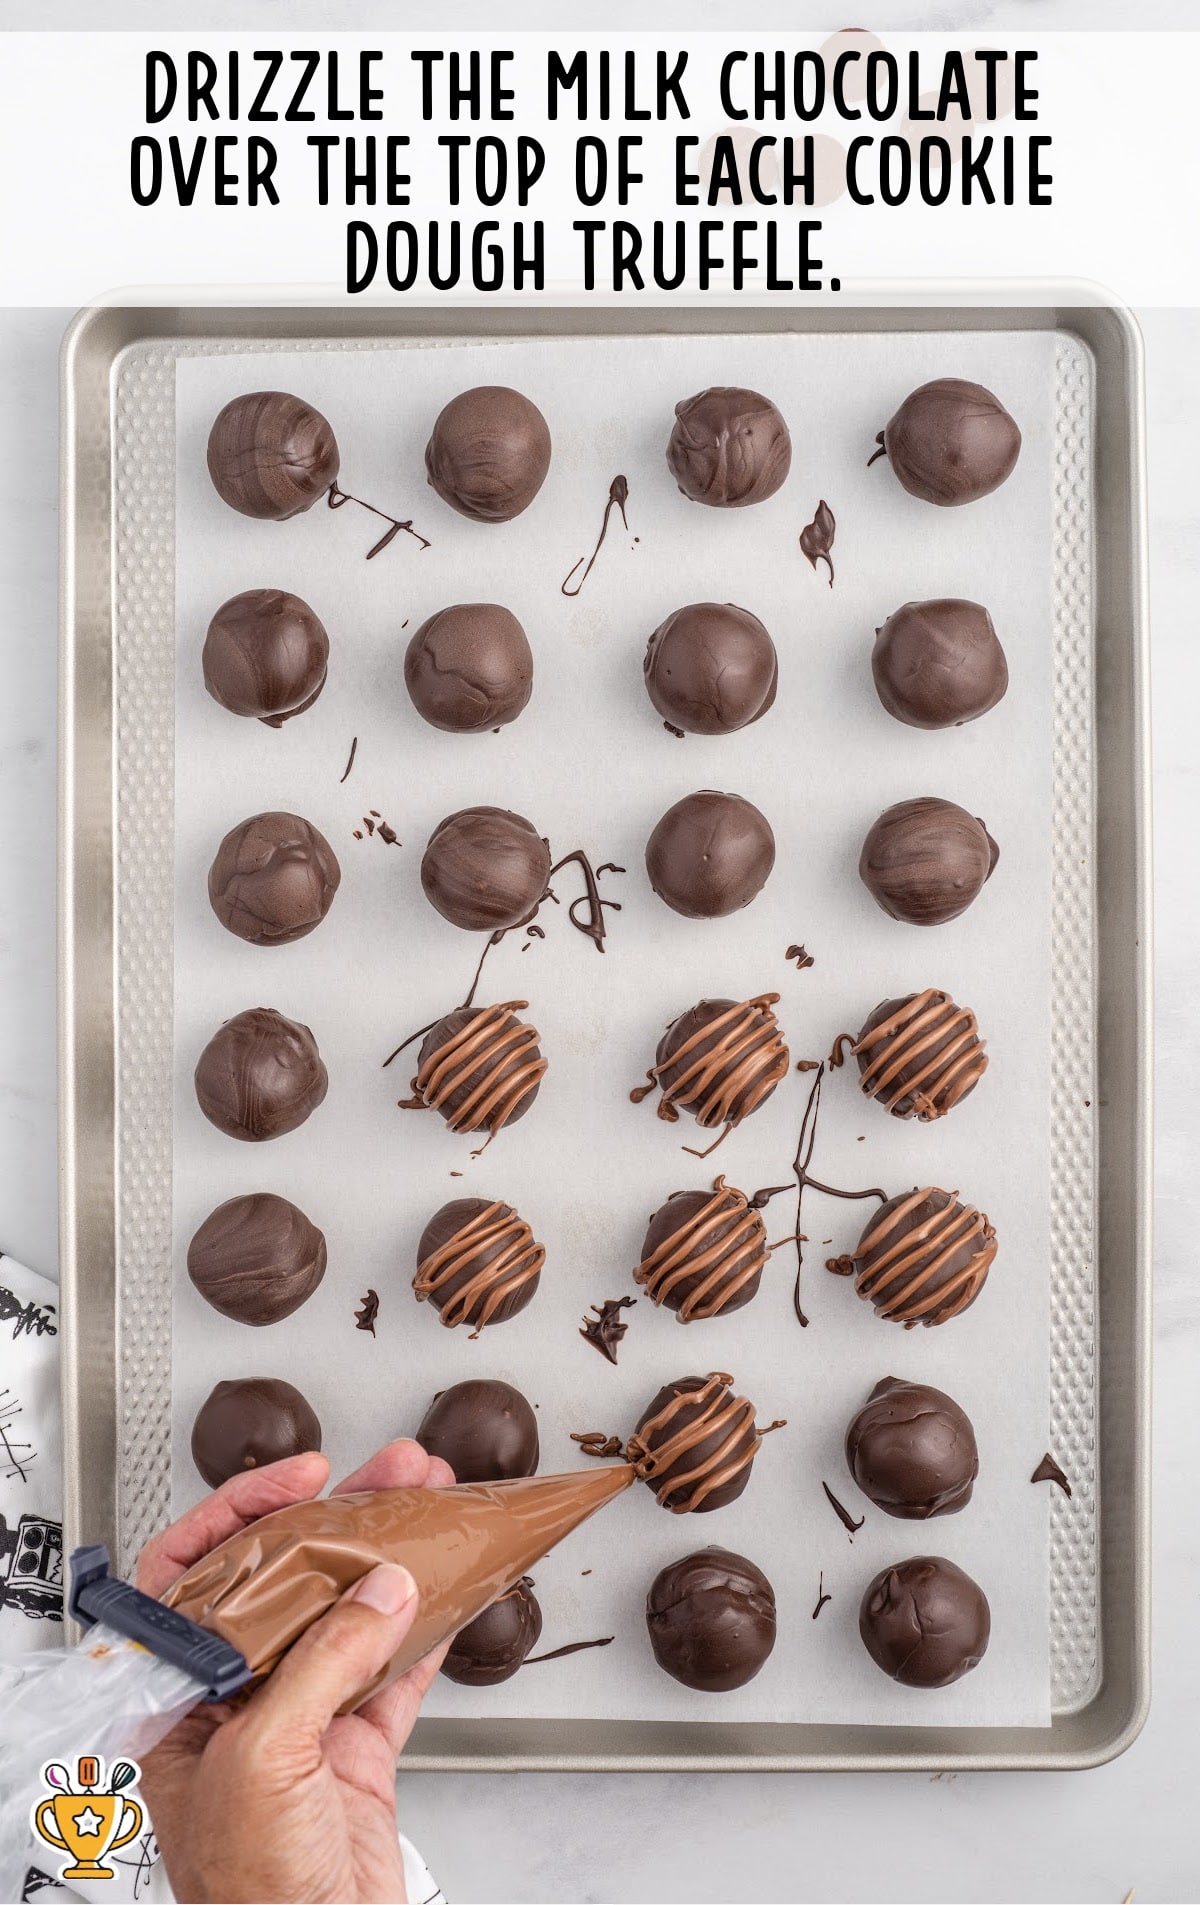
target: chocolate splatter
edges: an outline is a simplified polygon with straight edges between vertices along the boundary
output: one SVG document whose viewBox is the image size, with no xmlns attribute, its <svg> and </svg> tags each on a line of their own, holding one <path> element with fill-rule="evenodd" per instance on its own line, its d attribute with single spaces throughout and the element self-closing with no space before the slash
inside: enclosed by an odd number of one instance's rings
<svg viewBox="0 0 1200 1905">
<path fill-rule="evenodd" d="M 825 1495 L 831 1506 L 851 1538 L 864 1525 L 865 1517 L 855 1521 L 848 1511 L 823 1480 L 822 1487 Z"/>
<path fill-rule="evenodd" d="M 1031 1483 L 1053 1482 L 1060 1488 L 1069 1500 L 1072 1496 L 1071 1484 L 1060 1467 L 1050 1454 L 1046 1452 L 1030 1478 Z"/>
<path fill-rule="evenodd" d="M 583 873 L 585 892 L 570 903 L 567 910 L 570 921 L 579 931 L 592 939 L 598 951 L 604 953 L 605 924 L 602 909 L 622 910 L 620 902 L 601 898 L 598 885 L 598 874 L 603 871 L 624 872 L 611 862 L 594 871 L 584 849 L 576 849 L 564 856 L 550 868 L 550 878 L 568 864 L 577 863 Z M 576 907 L 586 907 L 587 919 L 577 917 Z M 556 898 L 548 888 L 545 897 Z"/>
<path fill-rule="evenodd" d="M 664 719 L 663 726 L 673 737 L 683 739 L 684 737 L 684 732 L 681 728 Z"/>
<path fill-rule="evenodd" d="M 338 784 L 344 784 L 348 777 L 354 765 L 358 744 L 358 737 L 356 734 L 352 739 L 349 754 L 344 771 Z"/>
<path fill-rule="evenodd" d="M 793 944 L 788 947 L 785 957 L 788 961 L 794 963 L 798 971 L 814 966 L 815 961 L 812 955 L 807 952 L 806 947 L 802 944 Z"/>
<path fill-rule="evenodd" d="M 800 535 L 799 542 L 801 550 L 815 571 L 820 560 L 825 562 L 829 572 L 828 579 L 831 590 L 834 583 L 834 569 L 831 556 L 836 530 L 836 520 L 828 504 L 822 499 L 819 503 L 813 520 L 805 526 Z"/>
<path fill-rule="evenodd" d="M 627 478 L 621 473 L 613 479 L 610 486 L 599 535 L 590 558 L 580 558 L 572 568 L 561 585 L 561 594 L 573 598 L 579 595 L 598 556 L 605 539 L 613 509 L 619 509 L 623 525 L 628 533 L 629 526 L 626 513 L 629 490 Z M 568 586 L 576 573 L 586 560 L 586 565 L 576 587 Z"/>
<path fill-rule="evenodd" d="M 585 1650 L 605 1647 L 613 1643 L 614 1635 L 597 1639 L 568 1644 L 548 1652 L 535 1656 L 528 1656 L 522 1664 L 526 1666 L 557 1659 Z"/>
<path fill-rule="evenodd" d="M 379 838 L 387 845 L 400 844 L 399 837 L 387 821 L 381 821 L 377 829 Z"/>
<path fill-rule="evenodd" d="M 366 1295 L 361 1300 L 361 1307 L 355 1314 L 355 1326 L 357 1330 L 368 1332 L 374 1337 L 376 1333 L 375 1326 L 379 1311 L 380 1301 L 378 1294 L 373 1288 L 368 1288 Z"/>
<path fill-rule="evenodd" d="M 822 1061 L 818 1060 L 801 1059 L 795 1062 L 795 1071 L 802 1073 L 808 1073 L 820 1069 Z"/>
<path fill-rule="evenodd" d="M 824 1606 L 832 1600 L 832 1596 L 823 1589 L 823 1570 L 819 1574 L 819 1583 L 818 1598 L 812 1613 L 812 1620 L 817 1620 Z"/>
<path fill-rule="evenodd" d="M 397 520 L 378 508 L 343 490 L 335 481 L 330 487 L 327 500 L 329 509 L 333 510 L 340 509 L 347 503 L 353 503 L 375 515 L 388 524 L 388 528 L 367 553 L 366 559 L 370 560 L 383 551 L 401 531 L 410 534 L 420 543 L 422 550 L 432 546 L 429 540 L 420 535 L 414 528 L 412 520 Z"/>
<path fill-rule="evenodd" d="M 620 1319 L 621 1311 L 634 1306 L 636 1300 L 626 1295 L 618 1299 L 605 1300 L 599 1305 L 591 1304 L 592 1316 L 583 1318 L 579 1334 L 613 1364 L 617 1363 L 617 1347 L 627 1332 L 628 1324 Z"/>
</svg>

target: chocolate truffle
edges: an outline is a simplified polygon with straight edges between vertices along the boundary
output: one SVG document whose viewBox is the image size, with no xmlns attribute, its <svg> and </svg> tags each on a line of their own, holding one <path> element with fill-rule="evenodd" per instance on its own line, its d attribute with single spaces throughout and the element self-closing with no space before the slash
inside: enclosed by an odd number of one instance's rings
<svg viewBox="0 0 1200 1905">
<path fill-rule="evenodd" d="M 443 1017 L 427 1033 L 420 1048 L 417 1073 L 412 1081 L 414 1100 L 403 1101 L 406 1109 L 436 1109 L 454 1132 L 488 1132 L 492 1138 L 506 1125 L 522 1118 L 533 1103 L 548 1065 L 540 1052 L 537 1031 L 514 1016 L 529 1003 L 517 1000 L 485 1007 L 458 1007 Z"/>
<path fill-rule="evenodd" d="M 856 1483 L 878 1509 L 896 1518 L 922 1520 L 959 1511 L 970 1501 L 979 1466 L 975 1434 L 968 1416 L 949 1395 L 928 1385 L 887 1377 L 880 1381 L 848 1427 L 845 1446 L 848 1465 Z"/>
<path fill-rule="evenodd" d="M 310 1028 L 270 1008 L 259 1007 L 242 1012 L 220 1026 L 201 1054 L 195 1070 L 195 1091 L 203 1114 L 226 1135 L 247 1141 L 267 1141 L 298 1128 L 325 1099 L 329 1078 Z"/>
<path fill-rule="evenodd" d="M 773 1589 L 765 1574 L 749 1559 L 718 1546 L 707 1546 L 660 1570 L 647 1594 L 646 1619 L 656 1663 L 681 1684 L 703 1692 L 724 1692 L 743 1686 L 756 1676 L 772 1651 L 776 1640 L 776 1607 Z"/>
<path fill-rule="evenodd" d="M 735 794 L 704 790 L 682 798 L 662 816 L 648 839 L 645 858 L 648 876 L 655 893 L 676 912 L 690 919 L 724 917 L 747 906 L 760 892 L 775 865 L 775 838 L 766 817 L 751 802 Z"/>
<path fill-rule="evenodd" d="M 209 870 L 208 889 L 212 909 L 223 926 L 238 937 L 254 945 L 281 945 L 305 937 L 326 917 L 340 883 L 340 866 L 331 846 L 318 829 L 302 817 L 284 812 L 268 812 L 248 818 L 225 835 Z"/>
<path fill-rule="evenodd" d="M 662 1092 L 658 1116 L 673 1122 L 680 1108 L 693 1113 L 701 1127 L 735 1126 L 765 1103 L 788 1070 L 790 1058 L 772 1009 L 780 994 L 769 993 L 741 1002 L 728 999 L 702 1000 L 671 1023 L 658 1044 L 655 1063 L 648 1074 L 651 1083 L 632 1094 L 636 1103 L 656 1087 Z"/>
<path fill-rule="evenodd" d="M 321 1424 L 306 1398 L 287 1381 L 268 1378 L 241 1378 L 217 1383 L 196 1415 L 191 1438 L 191 1453 L 197 1469 L 210 1487 L 216 1488 L 236 1474 L 270 1464 L 303 1452 L 320 1451 L 322 1442 Z"/>
<path fill-rule="evenodd" d="M 676 610 L 650 636 L 643 664 L 646 689 L 653 706 L 667 721 L 688 732 L 709 735 L 729 734 L 758 720 L 775 704 L 778 672 L 775 645 L 761 621 L 747 610 L 730 604 L 698 602 Z"/>
<path fill-rule="evenodd" d="M 427 619 L 413 635 L 406 650 L 404 672 L 407 689 L 416 711 L 431 725 L 445 731 L 461 733 L 485 732 L 513 722 L 526 706 L 532 693 L 533 657 L 523 626 L 509 610 L 495 603 L 467 603 L 446 607 Z"/>
<path fill-rule="evenodd" d="M 503 523 L 515 518 L 533 502 L 547 475 L 551 458 L 551 438 L 545 419 L 536 406 L 522 394 L 505 386 L 480 386 L 459 394 L 440 411 L 424 454 L 428 480 L 442 499 L 461 514 L 481 523 Z"/>
<path fill-rule="evenodd" d="M 717 1178 L 711 1191 L 678 1191 L 650 1218 L 634 1280 L 655 1303 L 673 1309 L 683 1323 L 741 1309 L 755 1297 L 768 1256 L 765 1227 L 760 1213 L 751 1207 L 744 1193 Z"/>
<path fill-rule="evenodd" d="M 909 395 L 877 438 L 903 487 L 914 496 L 941 506 L 958 506 L 978 499 L 997 489 L 1013 471 L 1021 448 L 1021 431 L 996 397 L 983 386 L 959 379 L 940 379 L 923 385 Z"/>
<path fill-rule="evenodd" d="M 426 1224 L 418 1244 L 418 1264 L 413 1286 L 418 1301 L 431 1300 L 446 1327 L 469 1324 L 473 1340 L 485 1326 L 505 1322 L 527 1306 L 537 1289 L 546 1252 L 525 1221 L 507 1204 L 476 1197 L 452 1200 L 443 1205 Z M 483 1399 L 478 1395 L 470 1405 L 458 1399 L 446 1409 L 482 1409 Z M 470 1385 L 476 1392 L 508 1385 Z M 471 1479 L 455 1470 L 458 1481 Z"/>
<path fill-rule="evenodd" d="M 973 1091 L 987 1067 L 985 1042 L 980 1039 L 974 1012 L 957 1006 L 946 992 L 930 988 L 920 993 L 881 1002 L 870 1015 L 850 1047 L 857 1059 L 862 1092 L 880 1102 L 894 1117 L 931 1122 L 944 1115 Z M 831 1062 L 841 1064 L 840 1038 Z"/>
<path fill-rule="evenodd" d="M 958 598 L 904 603 L 877 630 L 872 656 L 872 673 L 882 707 L 902 723 L 922 729 L 940 729 L 970 722 L 995 707 L 1009 686 L 1007 662 L 988 610 L 979 604 Z"/>
<path fill-rule="evenodd" d="M 443 819 L 431 835 L 421 863 L 421 881 L 427 899 L 446 920 L 466 930 L 492 932 L 523 924 L 533 917 L 545 895 L 552 862 L 548 843 L 525 817 L 498 807 L 482 806 L 464 809 Z"/>
<path fill-rule="evenodd" d="M 217 610 L 209 625 L 202 655 L 204 682 L 210 695 L 233 714 L 255 718 L 274 728 L 313 705 L 325 685 L 329 650 L 328 634 L 309 604 L 288 591 L 264 588 L 249 590 L 230 598 Z"/>
<path fill-rule="evenodd" d="M 543 1617 L 530 1580 L 524 1577 L 454 1636 L 440 1672 L 458 1684 L 474 1687 L 495 1686 L 515 1675 L 540 1637 Z"/>
<path fill-rule="evenodd" d="M 710 1512 L 735 1501 L 745 1489 L 762 1437 L 756 1425 L 754 1404 L 732 1392 L 732 1377 L 715 1371 L 704 1378 L 697 1376 L 678 1379 L 661 1388 L 639 1420 L 626 1445 L 626 1456 L 640 1479 L 655 1491 L 658 1504 L 673 1513 Z"/>
<path fill-rule="evenodd" d="M 936 1688 L 950 1685 L 978 1665 L 986 1651 L 990 1635 L 990 1607 L 981 1589 L 962 1569 L 942 1557 L 921 1556 L 882 1570 L 868 1586 L 860 1608 L 859 1631 L 868 1652 L 883 1672 L 906 1687 Z"/>
<path fill-rule="evenodd" d="M 322 414 L 292 394 L 275 391 L 257 391 L 230 400 L 217 416 L 208 439 L 207 461 L 212 482 L 223 500 L 238 512 L 254 518 L 281 521 L 305 511 L 331 489 L 340 468 L 339 450 L 331 426 Z"/>
<path fill-rule="evenodd" d="M 524 1395 L 506 1382 L 493 1379 L 469 1379 L 438 1393 L 427 1409 L 415 1436 L 423 1449 L 449 1463 L 457 1483 L 485 1482 L 532 1476 L 539 1462 L 539 1441 L 536 1415 Z M 536 1270 L 529 1290 L 536 1286 Z"/>
<path fill-rule="evenodd" d="M 940 1188 L 925 1187 L 887 1200 L 870 1218 L 852 1255 L 858 1296 L 872 1303 L 879 1317 L 903 1323 L 906 1329 L 936 1326 L 962 1313 L 973 1304 L 982 1289 L 997 1251 L 996 1232 L 985 1215 Z"/>
<path fill-rule="evenodd" d="M 995 868 L 1000 850 L 982 822 L 951 802 L 927 796 L 895 804 L 880 815 L 866 836 L 859 861 L 860 877 L 878 904 L 891 918 L 922 926 L 942 924 L 960 915 L 972 903 Z"/>
<path fill-rule="evenodd" d="M 221 1314 L 251 1325 L 268 1325 L 293 1313 L 312 1295 L 326 1273 L 327 1253 L 325 1237 L 300 1209 L 284 1198 L 270 1193 L 256 1193 L 232 1197 L 214 1210 L 195 1233 L 187 1250 L 187 1270 L 199 1293 Z"/>
<path fill-rule="evenodd" d="M 667 448 L 667 461 L 681 492 L 691 500 L 717 507 L 743 507 L 766 500 L 778 491 L 789 474 L 792 442 L 785 421 L 775 405 L 755 391 L 734 387 L 711 387 L 676 405 L 675 422 Z"/>
</svg>

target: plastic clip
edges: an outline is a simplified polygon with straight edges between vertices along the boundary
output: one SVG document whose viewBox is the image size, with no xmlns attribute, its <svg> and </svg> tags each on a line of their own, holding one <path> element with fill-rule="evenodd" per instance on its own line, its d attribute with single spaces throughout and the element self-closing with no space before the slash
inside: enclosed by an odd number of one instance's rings
<svg viewBox="0 0 1200 1905">
<path fill-rule="evenodd" d="M 253 1677 L 245 1657 L 228 1642 L 109 1573 L 109 1553 L 103 1544 L 77 1547 L 70 1556 L 71 1582 L 67 1606 L 68 1615 L 87 1629 L 101 1622 L 191 1676 L 205 1687 L 208 1702 L 225 1701 Z"/>
</svg>

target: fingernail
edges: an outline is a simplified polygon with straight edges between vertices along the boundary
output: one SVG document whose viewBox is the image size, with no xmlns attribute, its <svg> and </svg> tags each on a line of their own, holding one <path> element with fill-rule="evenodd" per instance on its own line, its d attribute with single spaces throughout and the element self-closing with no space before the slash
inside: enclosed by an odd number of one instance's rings
<svg viewBox="0 0 1200 1905">
<path fill-rule="evenodd" d="M 417 1594 L 416 1584 L 406 1568 L 394 1564 L 381 1564 L 359 1580 L 350 1590 L 347 1597 L 385 1615 L 394 1616 L 401 1612 Z"/>
</svg>

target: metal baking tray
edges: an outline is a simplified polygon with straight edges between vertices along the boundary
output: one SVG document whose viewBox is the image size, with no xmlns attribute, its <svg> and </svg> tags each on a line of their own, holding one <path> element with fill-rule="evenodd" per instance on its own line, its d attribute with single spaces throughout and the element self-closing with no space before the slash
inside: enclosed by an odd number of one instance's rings
<svg viewBox="0 0 1200 1905">
<path fill-rule="evenodd" d="M 1150 1158 L 1151 1154 L 1148 665 L 1142 348 L 1132 316 L 1089 290 L 1064 286 L 1054 303 L 1006 304 L 980 287 L 949 302 L 911 286 L 853 305 L 783 306 L 740 301 L 638 305 L 108 306 L 81 312 L 63 341 L 59 923 L 62 1365 L 67 1543 L 104 1540 L 127 1568 L 144 1539 L 167 1519 L 170 1435 L 172 779 L 174 664 L 174 366 L 181 355 L 270 349 L 382 351 L 410 339 L 626 334 L 1037 329 L 1055 334 L 1057 354 L 1053 956 L 1057 983 L 1052 1062 L 1051 1443 L 1077 1486 L 1051 1503 L 1051 1726 L 1044 1729 L 588 1721 L 421 1721 L 405 1762 L 416 1770 L 822 1770 L 1086 1768 L 1119 1754 L 1138 1735 L 1149 1705 Z"/>
</svg>

